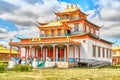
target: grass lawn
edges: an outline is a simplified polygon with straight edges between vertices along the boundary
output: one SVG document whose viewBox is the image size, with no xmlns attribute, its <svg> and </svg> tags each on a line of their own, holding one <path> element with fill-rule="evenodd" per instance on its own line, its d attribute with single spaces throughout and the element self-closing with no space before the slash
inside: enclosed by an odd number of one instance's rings
<svg viewBox="0 0 120 80">
<path fill-rule="evenodd" d="M 75 68 L 63 69 L 53 68 L 50 68 L 46 69 L 34 69 L 33 71 L 29 72 L 21 72 L 9 71 L 6 73 L 0 73 L 0 80 L 120 80 L 120 68 L 118 69 L 105 68 L 95 69 L 91 69 Z"/>
</svg>

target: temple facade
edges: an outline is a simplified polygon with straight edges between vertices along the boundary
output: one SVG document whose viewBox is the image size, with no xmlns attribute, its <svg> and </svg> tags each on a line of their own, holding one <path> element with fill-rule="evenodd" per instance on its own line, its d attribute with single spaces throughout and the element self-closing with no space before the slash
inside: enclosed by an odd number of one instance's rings
<svg viewBox="0 0 120 80">
<path fill-rule="evenodd" d="M 92 23 L 86 19 L 88 15 L 84 13 L 75 5 L 69 5 L 71 6 L 67 6 L 64 11 L 58 12 L 54 12 L 55 16 L 56 14 L 56 18 L 55 20 L 48 23 L 42 23 L 38 22 L 36 23 L 39 30 L 40 31 L 39 36 L 40 37 L 30 38 L 19 38 L 20 40 L 20 42 L 14 42 L 12 41 L 8 44 L 10 44 L 10 47 L 18 47 L 18 57 L 32 58 L 38 58 L 42 61 L 47 61 L 49 58 L 50 62 L 55 62 L 57 63 L 55 64 L 59 66 L 63 64 L 68 66 L 68 67 L 72 65 L 70 64 L 77 63 L 89 63 L 106 62 L 110 64 L 112 63 L 112 57 L 111 53 L 112 43 L 101 38 L 100 37 L 100 31 L 101 27 Z"/>
</svg>

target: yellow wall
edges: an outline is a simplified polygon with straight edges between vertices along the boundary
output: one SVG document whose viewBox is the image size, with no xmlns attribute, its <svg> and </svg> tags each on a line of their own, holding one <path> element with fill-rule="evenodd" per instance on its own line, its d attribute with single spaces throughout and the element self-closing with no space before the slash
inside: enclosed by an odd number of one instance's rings
<svg viewBox="0 0 120 80">
<path fill-rule="evenodd" d="M 51 35 L 51 30 L 48 30 L 48 33 L 50 37 Z"/>
<path fill-rule="evenodd" d="M 112 48 L 112 56 L 120 56 L 120 46 L 116 46 Z"/>
<path fill-rule="evenodd" d="M 55 36 L 59 35 L 58 34 L 58 30 L 56 28 L 55 32 Z"/>
<path fill-rule="evenodd" d="M 5 47 L 0 45 L 0 53 L 10 53 L 10 49 L 5 48 Z M 17 54 L 18 52 L 16 50 L 12 50 L 11 54 L 12 53 L 13 54 Z"/>
<path fill-rule="evenodd" d="M 62 32 L 62 36 L 64 36 L 64 29 L 62 29 L 61 34 Z"/>
</svg>

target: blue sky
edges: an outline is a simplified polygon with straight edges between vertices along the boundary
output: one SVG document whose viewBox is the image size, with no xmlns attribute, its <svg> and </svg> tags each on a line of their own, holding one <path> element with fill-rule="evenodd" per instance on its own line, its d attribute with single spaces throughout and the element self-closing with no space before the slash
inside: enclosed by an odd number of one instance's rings
<svg viewBox="0 0 120 80">
<path fill-rule="evenodd" d="M 73 4 L 77 4 L 80 8 L 81 10 L 87 14 L 89 14 L 88 19 L 89 20 L 94 23 L 100 26 L 103 26 L 101 30 L 101 37 L 113 42 L 117 42 L 113 45 L 120 45 L 120 11 L 119 13 L 120 7 L 120 0 L 0 0 L 0 44 L 8 45 L 9 40 L 11 37 L 14 41 L 18 41 L 14 38 L 14 35 L 16 35 L 20 37 L 33 37 L 37 35 L 38 35 L 39 31 L 35 25 L 35 21 L 45 22 L 48 21 L 53 20 L 55 17 L 53 13 L 51 12 L 55 11 L 59 11 L 63 10 L 66 6 L 67 5 L 72 3 Z"/>
</svg>

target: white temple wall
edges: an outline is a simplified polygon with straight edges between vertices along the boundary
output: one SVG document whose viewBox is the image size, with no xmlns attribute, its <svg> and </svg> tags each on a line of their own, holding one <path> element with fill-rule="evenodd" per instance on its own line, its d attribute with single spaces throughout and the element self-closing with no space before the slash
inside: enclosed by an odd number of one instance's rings
<svg viewBox="0 0 120 80">
<path fill-rule="evenodd" d="M 20 57 L 25 57 L 25 48 L 21 48 L 21 52 Z"/>
<path fill-rule="evenodd" d="M 36 56 L 35 55 L 35 48 L 32 48 L 32 57 Z"/>
<path fill-rule="evenodd" d="M 89 59 L 94 59 L 102 61 L 105 61 L 112 62 L 112 58 L 110 58 L 110 53 L 109 55 L 110 51 L 108 50 L 108 58 L 106 58 L 106 49 L 110 49 L 112 48 L 112 46 L 105 44 L 101 42 L 90 40 L 88 40 L 88 42 L 89 46 L 88 44 L 88 49 L 90 56 L 89 54 Z M 92 50 L 93 50 L 92 47 L 93 45 L 97 46 L 96 49 L 96 57 L 93 57 L 92 54 L 93 53 Z M 99 58 L 98 56 L 98 46 L 101 47 L 103 47 L 101 48 L 100 49 L 100 54 L 101 54 Z M 103 48 L 105 48 L 105 54 L 104 52 L 105 56 L 103 59 L 102 55 L 103 57 L 103 53 L 102 49 Z"/>
<path fill-rule="evenodd" d="M 71 47 L 73 46 L 69 47 L 69 58 L 73 58 L 73 47 Z"/>
</svg>

